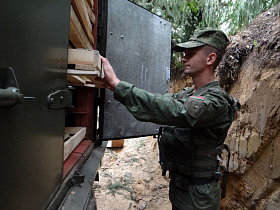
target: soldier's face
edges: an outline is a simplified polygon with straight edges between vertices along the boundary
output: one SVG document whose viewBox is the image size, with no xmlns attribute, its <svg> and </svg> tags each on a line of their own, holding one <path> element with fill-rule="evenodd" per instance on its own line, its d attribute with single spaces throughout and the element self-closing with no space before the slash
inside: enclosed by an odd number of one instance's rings
<svg viewBox="0 0 280 210">
<path fill-rule="evenodd" d="M 203 50 L 201 49 L 204 47 L 196 47 L 198 48 L 193 48 L 187 49 L 183 52 L 183 56 L 182 61 L 184 64 L 184 74 L 186 74 L 192 77 L 193 77 L 204 71 L 206 67 L 207 57 L 207 56 Z"/>
</svg>

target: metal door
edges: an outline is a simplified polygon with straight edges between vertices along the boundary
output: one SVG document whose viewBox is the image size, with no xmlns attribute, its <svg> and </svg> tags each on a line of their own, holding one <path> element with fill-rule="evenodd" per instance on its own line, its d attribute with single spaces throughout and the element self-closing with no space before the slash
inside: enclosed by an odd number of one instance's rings
<svg viewBox="0 0 280 210">
<path fill-rule="evenodd" d="M 2 0 L 0 4 L 0 39 L 1 43 L 0 54 L 0 104 L 0 163 L 1 173 L 0 184 L 1 188 L 0 197 L 0 208 L 6 210 L 13 209 L 44 209 L 59 185 L 62 178 L 63 156 L 63 144 L 65 113 L 64 109 L 53 109 L 48 107 L 48 96 L 58 90 L 66 89 L 66 80 L 67 58 L 70 5 L 70 0 L 59 0 L 37 1 L 32 0 L 18 1 Z M 5 103 L 3 94 L 5 94 L 7 81 L 11 71 L 8 67 L 13 69 L 20 91 L 26 98 L 21 102 L 10 107 L 11 103 Z M 16 86 L 16 82 L 10 81 L 11 84 Z"/>
<path fill-rule="evenodd" d="M 106 55 L 114 69 L 119 79 L 132 83 L 137 87 L 151 92 L 165 94 L 168 90 L 171 43 L 171 24 L 165 20 L 127 0 L 108 0 L 108 7 L 107 32 L 107 42 Z M 113 139 L 142 136 L 156 134 L 159 126 L 151 123 L 145 123 L 137 121 L 126 109 L 123 105 L 113 99 L 113 92 L 106 90 L 105 96 L 104 113 L 104 120 L 103 139 Z"/>
</svg>

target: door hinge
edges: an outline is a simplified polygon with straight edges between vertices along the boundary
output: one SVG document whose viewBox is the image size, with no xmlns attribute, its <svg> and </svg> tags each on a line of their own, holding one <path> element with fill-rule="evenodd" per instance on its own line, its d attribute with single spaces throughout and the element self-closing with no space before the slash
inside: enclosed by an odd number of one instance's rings
<svg viewBox="0 0 280 210">
<path fill-rule="evenodd" d="M 170 68 L 168 67 L 166 67 L 166 83 L 169 84 L 170 82 Z"/>
<path fill-rule="evenodd" d="M 57 90 L 57 91 L 53 93 L 48 96 L 48 107 L 53 109 L 66 108 L 70 106 L 72 101 L 72 96 L 71 92 L 65 89 L 66 90 Z"/>
</svg>

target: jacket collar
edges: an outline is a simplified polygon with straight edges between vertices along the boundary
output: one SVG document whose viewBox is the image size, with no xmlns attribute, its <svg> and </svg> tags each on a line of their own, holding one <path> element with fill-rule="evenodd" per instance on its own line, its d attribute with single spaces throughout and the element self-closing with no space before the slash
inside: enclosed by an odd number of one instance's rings
<svg viewBox="0 0 280 210">
<path fill-rule="evenodd" d="M 214 87 L 218 87 L 218 81 L 215 81 L 208 83 L 205 85 L 199 88 L 198 90 L 194 91 L 194 94 L 198 94 L 204 92 L 206 92 L 209 88 Z"/>
</svg>

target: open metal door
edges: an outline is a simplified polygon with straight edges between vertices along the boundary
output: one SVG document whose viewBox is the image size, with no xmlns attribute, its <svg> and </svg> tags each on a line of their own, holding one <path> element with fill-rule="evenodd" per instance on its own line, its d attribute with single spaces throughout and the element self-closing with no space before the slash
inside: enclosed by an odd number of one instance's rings
<svg viewBox="0 0 280 210">
<path fill-rule="evenodd" d="M 0 208 L 5 210 L 44 209 L 57 189 L 62 179 L 63 161 L 63 149 L 65 117 L 65 111 L 62 107 L 67 97 L 63 92 L 56 91 L 66 89 L 66 77 L 70 6 L 70 0 L 60 0 L 38 1 L 31 0 L 21 1 L 13 1 L 5 0 L 0 2 L 0 39 L 1 43 L 0 54 L 0 142 L 0 166 L 1 170 L 0 181 L 1 190 L 0 195 Z"/>
<path fill-rule="evenodd" d="M 171 41 L 171 24 L 165 20 L 127 0 L 108 0 L 107 36 L 106 55 L 114 69 L 119 79 L 132 83 L 137 87 L 155 93 L 159 93 L 163 94 L 167 92 L 169 87 Z M 114 99 L 111 91 L 106 90 L 105 94 L 104 111 L 104 118 L 103 139 L 116 139 L 143 136 L 156 134 L 159 126 L 155 124 L 139 122 L 128 112 L 126 108 Z"/>
</svg>

